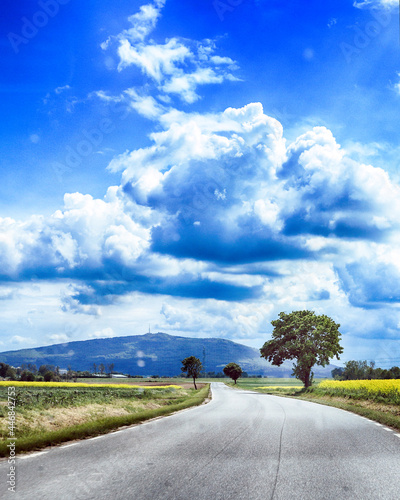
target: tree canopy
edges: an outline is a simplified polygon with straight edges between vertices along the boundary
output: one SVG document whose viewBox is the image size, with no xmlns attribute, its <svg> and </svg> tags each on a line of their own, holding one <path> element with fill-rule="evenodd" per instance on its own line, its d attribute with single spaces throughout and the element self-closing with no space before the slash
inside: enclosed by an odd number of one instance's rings
<svg viewBox="0 0 400 500">
<path fill-rule="evenodd" d="M 232 362 L 232 363 L 227 364 L 223 369 L 224 374 L 234 380 L 235 385 L 237 381 L 237 379 L 241 377 L 243 372 L 241 367 L 237 364 Z"/>
<path fill-rule="evenodd" d="M 295 311 L 289 314 L 281 312 L 278 319 L 271 322 L 274 327 L 271 340 L 265 343 L 260 350 L 261 356 L 274 365 L 279 366 L 286 360 L 297 360 L 293 365 L 293 375 L 304 383 L 305 388 L 310 386 L 313 378 L 312 367 L 316 364 L 322 366 L 329 364 L 329 360 L 334 357 L 338 359 L 343 350 L 340 344 L 341 335 L 339 331 L 339 325 L 326 315 L 317 315 L 312 311 L 305 310 L 301 311 Z"/>
<path fill-rule="evenodd" d="M 182 372 L 187 372 L 187 377 L 192 377 L 195 389 L 197 390 L 196 382 L 196 378 L 198 378 L 202 370 L 202 365 L 201 361 L 197 358 L 193 356 L 191 356 L 186 358 L 182 361 L 183 367 L 181 368 Z"/>
</svg>

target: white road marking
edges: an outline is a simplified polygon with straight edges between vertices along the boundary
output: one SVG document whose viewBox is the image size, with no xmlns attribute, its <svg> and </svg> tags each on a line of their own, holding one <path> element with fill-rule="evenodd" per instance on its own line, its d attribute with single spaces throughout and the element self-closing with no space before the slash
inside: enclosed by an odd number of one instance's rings
<svg viewBox="0 0 400 500">
<path fill-rule="evenodd" d="M 17 460 L 19 460 L 31 458 L 48 453 L 48 451 L 41 451 L 43 452 L 38 452 L 26 455 L 21 456 L 17 456 Z"/>
</svg>

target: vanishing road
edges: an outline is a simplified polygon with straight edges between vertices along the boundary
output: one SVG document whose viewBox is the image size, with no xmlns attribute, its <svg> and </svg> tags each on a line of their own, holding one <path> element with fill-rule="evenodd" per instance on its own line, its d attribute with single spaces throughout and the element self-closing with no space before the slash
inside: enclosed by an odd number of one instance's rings
<svg viewBox="0 0 400 500">
<path fill-rule="evenodd" d="M 219 382 L 212 385 L 213 399 L 209 404 L 100 437 L 59 447 L 17 459 L 17 493 L 5 494 L 8 462 L 0 462 L 0 498 L 65 500 L 243 500 L 395 500 L 400 498 L 400 436 L 391 430 L 358 416 L 337 409 L 303 401 L 231 389 Z"/>
</svg>

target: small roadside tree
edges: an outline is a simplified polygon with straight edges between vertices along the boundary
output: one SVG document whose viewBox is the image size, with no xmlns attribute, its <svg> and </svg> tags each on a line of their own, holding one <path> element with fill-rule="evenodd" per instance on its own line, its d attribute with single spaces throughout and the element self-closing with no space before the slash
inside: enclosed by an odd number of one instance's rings
<svg viewBox="0 0 400 500">
<path fill-rule="evenodd" d="M 232 362 L 232 363 L 227 364 L 223 369 L 224 374 L 234 380 L 235 385 L 237 381 L 237 379 L 241 377 L 243 372 L 241 367 L 237 364 Z"/>
<path fill-rule="evenodd" d="M 335 355 L 339 360 L 339 354 L 343 353 L 343 348 L 339 344 L 341 335 L 338 329 L 341 326 L 325 315 L 317 315 L 312 311 L 305 310 L 303 311 L 295 311 L 289 314 L 281 312 L 278 319 L 271 322 L 274 327 L 271 340 L 265 343 L 260 350 L 261 356 L 274 365 L 279 366 L 286 360 L 297 360 L 293 365 L 293 375 L 304 383 L 305 389 L 312 384 L 313 374 L 311 370 L 314 365 L 326 366 Z"/>
<path fill-rule="evenodd" d="M 191 356 L 186 358 L 182 361 L 183 367 L 182 365 L 181 371 L 187 373 L 187 377 L 192 377 L 195 389 L 197 390 L 196 382 L 196 378 L 198 378 L 202 370 L 202 365 L 201 361 L 197 358 L 193 356 Z"/>
</svg>

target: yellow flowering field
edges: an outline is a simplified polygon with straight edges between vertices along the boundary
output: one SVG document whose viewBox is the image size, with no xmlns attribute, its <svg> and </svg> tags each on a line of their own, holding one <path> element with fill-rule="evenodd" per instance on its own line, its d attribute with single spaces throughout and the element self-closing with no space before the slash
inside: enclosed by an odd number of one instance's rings
<svg viewBox="0 0 400 500">
<path fill-rule="evenodd" d="M 400 379 L 393 379 L 389 380 L 359 380 L 337 381 L 329 380 L 323 381 L 318 385 L 317 390 L 333 396 L 342 396 L 361 399 L 384 400 L 393 403 L 400 404 Z"/>
<path fill-rule="evenodd" d="M 182 387 L 177 385 L 157 386 L 145 386 L 125 384 L 94 384 L 66 382 L 37 382 L 15 381 L 0 381 L 0 386 L 31 387 L 47 387 L 45 388 L 56 387 L 87 388 L 113 388 L 146 389 L 146 390 L 153 389 L 182 389 Z"/>
</svg>

